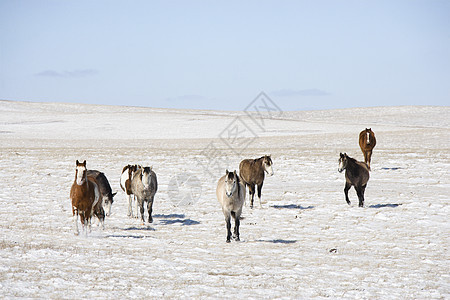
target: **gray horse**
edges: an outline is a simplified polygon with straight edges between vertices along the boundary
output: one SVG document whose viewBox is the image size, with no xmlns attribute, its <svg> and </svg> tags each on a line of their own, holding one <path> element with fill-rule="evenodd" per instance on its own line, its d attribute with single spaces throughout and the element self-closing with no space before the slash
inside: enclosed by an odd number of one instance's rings
<svg viewBox="0 0 450 300">
<path fill-rule="evenodd" d="M 157 191 L 158 184 L 157 183 L 157 178 L 151 167 L 146 167 L 140 168 L 134 173 L 132 180 L 131 187 L 132 194 L 136 196 L 138 205 L 140 209 L 142 221 L 145 223 L 144 214 L 144 202 L 147 201 L 147 208 L 149 216 L 148 218 L 148 222 L 151 223 L 153 222 L 152 213 L 152 207 L 155 195 Z"/>
<path fill-rule="evenodd" d="M 227 232 L 227 238 L 226 242 L 230 243 L 232 234 L 231 233 L 231 217 L 233 217 L 235 221 L 235 224 L 233 237 L 236 241 L 240 241 L 239 234 L 240 216 L 242 212 L 242 207 L 245 200 L 245 187 L 236 173 L 236 171 L 232 172 L 226 170 L 226 174 L 220 178 L 217 185 L 216 194 L 218 200 L 222 207 L 222 211 L 225 217 Z"/>
<path fill-rule="evenodd" d="M 239 174 L 245 185 L 249 187 L 250 207 L 253 208 L 253 204 L 255 191 L 255 184 L 258 189 L 258 195 L 260 207 L 261 207 L 261 194 L 263 183 L 265 176 L 265 171 L 270 177 L 274 174 L 272 166 L 271 156 L 266 155 L 257 159 L 246 159 L 241 162 L 239 168 L 241 173 Z"/>
<path fill-rule="evenodd" d="M 348 191 L 353 185 L 356 191 L 359 201 L 359 207 L 364 207 L 364 194 L 369 177 L 369 169 L 368 165 L 364 162 L 360 162 L 350 157 L 345 153 L 344 154 L 340 153 L 339 166 L 338 171 L 341 172 L 345 170 L 345 174 L 346 182 L 344 192 L 346 199 L 347 204 L 351 205 L 348 195 Z"/>
</svg>

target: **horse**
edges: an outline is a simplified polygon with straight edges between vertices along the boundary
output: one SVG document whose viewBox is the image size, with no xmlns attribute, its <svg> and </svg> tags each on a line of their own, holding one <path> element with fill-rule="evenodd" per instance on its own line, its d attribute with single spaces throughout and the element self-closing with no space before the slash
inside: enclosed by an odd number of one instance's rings
<svg viewBox="0 0 450 300">
<path fill-rule="evenodd" d="M 241 181 L 239 177 L 236 173 L 236 171 L 232 172 L 226 170 L 226 174 L 219 179 L 217 184 L 216 195 L 218 200 L 222 207 L 222 211 L 225 217 L 227 232 L 227 238 L 226 242 L 229 243 L 231 240 L 232 235 L 231 232 L 231 217 L 233 217 L 235 222 L 234 232 L 233 237 L 236 241 L 240 241 L 239 235 L 240 217 L 242 210 L 243 204 L 245 201 L 245 185 Z"/>
<path fill-rule="evenodd" d="M 132 194 L 136 196 L 137 200 L 137 204 L 140 208 L 141 218 L 145 224 L 144 215 L 144 202 L 147 201 L 148 218 L 148 222 L 151 223 L 153 222 L 152 213 L 152 207 L 155 195 L 157 191 L 158 184 L 157 183 L 157 178 L 155 173 L 151 167 L 146 167 L 137 169 L 133 176 L 131 184 L 131 190 Z"/>
<path fill-rule="evenodd" d="M 372 153 L 372 151 L 376 144 L 376 140 L 374 132 L 369 128 L 367 128 L 361 132 L 359 136 L 359 144 L 364 156 L 364 160 L 368 165 L 370 171 L 370 166 L 371 159 Z"/>
<path fill-rule="evenodd" d="M 250 207 L 253 208 L 254 197 L 255 191 L 255 185 L 257 185 L 258 191 L 258 195 L 260 207 L 262 207 L 261 202 L 261 194 L 263 183 L 265 176 L 265 171 L 270 177 L 274 174 L 272 166 L 272 161 L 270 155 L 265 155 L 260 158 L 256 159 L 246 159 L 242 161 L 239 166 L 240 176 L 245 185 L 249 187 L 249 196 L 251 200 Z"/>
<path fill-rule="evenodd" d="M 364 194 L 369 178 L 369 169 L 368 165 L 364 162 L 360 162 L 350 157 L 345 153 L 344 154 L 340 153 L 338 172 L 345 170 L 346 183 L 344 188 L 344 192 L 346 199 L 347 204 L 350 205 L 351 203 L 348 196 L 348 190 L 353 186 L 356 190 L 359 201 L 359 207 L 364 207 Z"/>
<path fill-rule="evenodd" d="M 132 179 L 134 174 L 138 168 L 138 166 L 136 165 L 132 165 L 128 164 L 128 165 L 124 167 L 120 178 L 120 186 L 125 193 L 126 193 L 128 201 L 128 214 L 126 214 L 130 217 L 134 217 L 133 215 L 133 211 L 132 207 L 133 197 L 136 204 L 136 217 L 138 217 L 138 210 L 137 203 L 135 197 L 132 193 L 131 189 L 131 185 Z"/>
<path fill-rule="evenodd" d="M 101 172 L 96 170 L 89 170 L 88 169 L 87 174 L 89 180 L 95 181 L 99 188 L 99 191 L 101 196 L 99 202 L 99 203 L 106 212 L 106 216 L 110 216 L 111 212 L 111 207 L 114 201 L 113 198 L 117 193 L 112 193 L 112 190 L 110 185 L 104 173 Z"/>
<path fill-rule="evenodd" d="M 72 205 L 72 210 L 75 223 L 75 234 L 79 235 L 78 222 L 78 218 L 79 216 L 82 225 L 82 229 L 87 236 L 88 227 L 91 231 L 91 218 L 100 196 L 99 189 L 95 182 L 88 180 L 86 165 L 86 160 L 81 164 L 77 159 L 76 166 L 75 178 L 70 191 L 70 197 Z"/>
</svg>

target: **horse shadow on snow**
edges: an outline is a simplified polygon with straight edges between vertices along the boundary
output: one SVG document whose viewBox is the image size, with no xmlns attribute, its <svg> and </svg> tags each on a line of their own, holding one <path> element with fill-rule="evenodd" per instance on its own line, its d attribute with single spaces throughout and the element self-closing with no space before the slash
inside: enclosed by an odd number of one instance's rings
<svg viewBox="0 0 450 300">
<path fill-rule="evenodd" d="M 378 204 L 374 205 L 370 205 L 369 208 L 395 208 L 402 205 L 403 204 Z"/>
<path fill-rule="evenodd" d="M 152 216 L 155 218 L 160 218 L 161 220 L 160 221 L 162 225 L 180 224 L 183 226 L 197 225 L 201 223 L 200 222 L 195 220 L 190 219 L 186 219 L 185 215 L 183 214 L 160 214 Z"/>
<path fill-rule="evenodd" d="M 307 210 L 315 208 L 314 206 L 310 206 L 304 207 L 300 205 L 294 204 L 289 204 L 287 205 L 274 205 L 270 206 L 273 208 L 280 209 L 294 209 Z"/>
</svg>

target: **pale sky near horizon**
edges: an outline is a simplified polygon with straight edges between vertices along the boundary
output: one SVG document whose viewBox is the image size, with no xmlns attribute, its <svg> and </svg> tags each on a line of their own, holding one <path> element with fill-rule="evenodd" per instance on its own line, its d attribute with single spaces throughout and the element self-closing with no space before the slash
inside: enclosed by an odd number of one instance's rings
<svg viewBox="0 0 450 300">
<path fill-rule="evenodd" d="M 64 102 L 178 108 L 242 110 L 263 90 L 282 110 L 328 109 L 354 107 L 397 105 L 450 105 L 450 1 L 426 0 L 372 1 L 155 1 L 46 1 L 0 0 L 0 99 L 51 102 Z"/>
</svg>

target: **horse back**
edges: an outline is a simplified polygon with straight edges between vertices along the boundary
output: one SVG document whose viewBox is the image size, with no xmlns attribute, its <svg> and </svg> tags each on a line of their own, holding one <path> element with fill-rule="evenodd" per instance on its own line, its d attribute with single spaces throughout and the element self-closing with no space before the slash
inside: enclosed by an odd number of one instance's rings
<svg viewBox="0 0 450 300">
<path fill-rule="evenodd" d="M 99 189 L 102 194 L 112 198 L 112 190 L 108 180 L 107 181 L 106 175 L 102 172 L 94 170 L 88 170 L 87 172 L 87 176 L 89 177 L 93 177 L 93 178 L 98 186 Z"/>
<path fill-rule="evenodd" d="M 257 164 L 257 160 L 251 159 L 246 159 L 242 161 L 241 162 L 239 166 L 239 174 L 241 178 L 245 183 L 250 184 L 260 184 L 264 179 L 264 171 L 261 166 Z"/>
<path fill-rule="evenodd" d="M 361 150 L 365 151 L 370 150 L 372 150 L 375 146 L 376 144 L 376 140 L 375 135 L 372 130 L 370 133 L 370 142 L 371 143 L 367 144 L 367 136 L 366 131 L 362 131 L 359 136 L 359 143 Z"/>
<path fill-rule="evenodd" d="M 368 181 L 370 177 L 369 168 L 367 164 L 365 162 L 355 161 L 354 167 L 350 168 L 347 167 L 345 175 L 346 179 L 347 182 L 355 186 L 361 186 L 367 184 Z"/>
</svg>

